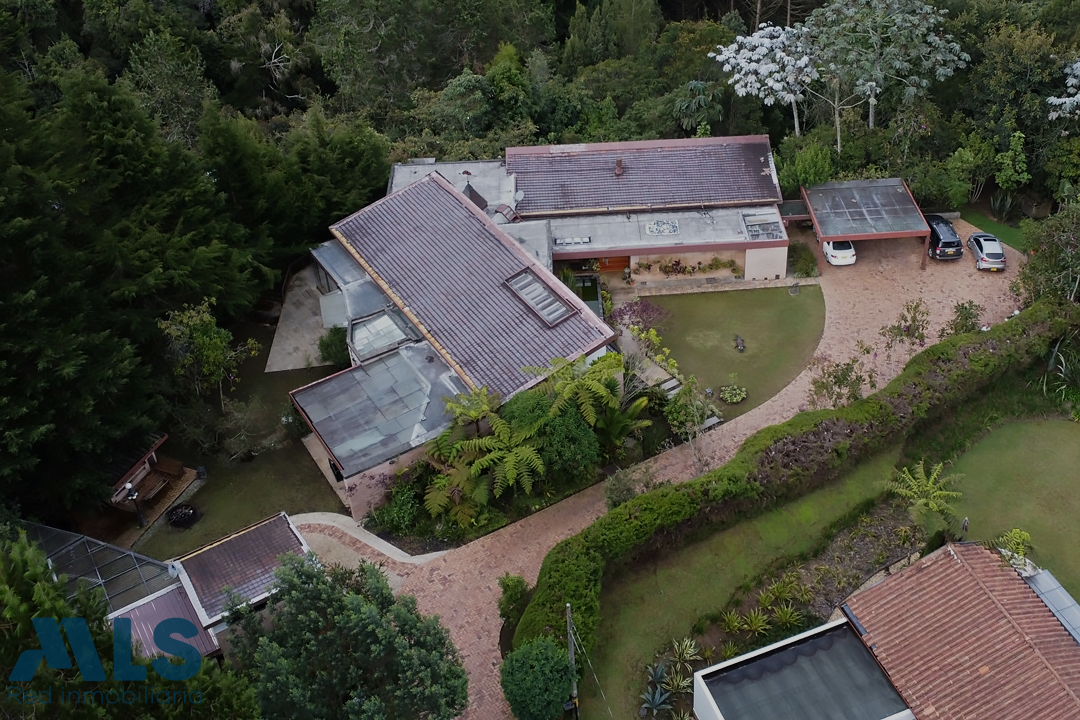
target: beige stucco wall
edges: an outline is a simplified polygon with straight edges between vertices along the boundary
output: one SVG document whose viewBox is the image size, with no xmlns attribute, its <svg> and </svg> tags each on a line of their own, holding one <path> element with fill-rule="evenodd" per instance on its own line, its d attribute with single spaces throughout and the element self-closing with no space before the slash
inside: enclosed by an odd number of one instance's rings
<svg viewBox="0 0 1080 720">
<path fill-rule="evenodd" d="M 787 247 L 779 247 L 777 248 L 766 248 L 750 249 L 746 251 L 745 276 L 749 280 L 762 279 L 773 279 L 778 276 L 783 279 L 786 275 L 787 255 Z"/>
</svg>

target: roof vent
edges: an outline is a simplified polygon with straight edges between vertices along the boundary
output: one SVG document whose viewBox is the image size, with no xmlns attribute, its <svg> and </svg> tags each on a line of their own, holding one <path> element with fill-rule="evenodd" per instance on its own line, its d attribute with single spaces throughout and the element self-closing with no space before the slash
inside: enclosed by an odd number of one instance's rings
<svg viewBox="0 0 1080 720">
<path fill-rule="evenodd" d="M 623 166 L 623 161 L 621 157 L 616 160 L 615 171 L 615 176 L 617 177 L 622 176 L 624 171 Z"/>
</svg>

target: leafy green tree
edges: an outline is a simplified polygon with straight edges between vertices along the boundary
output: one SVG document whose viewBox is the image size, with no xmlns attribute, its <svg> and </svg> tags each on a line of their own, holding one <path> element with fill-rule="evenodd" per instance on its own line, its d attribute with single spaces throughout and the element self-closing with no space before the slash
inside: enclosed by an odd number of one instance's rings
<svg viewBox="0 0 1080 720">
<path fill-rule="evenodd" d="M 1076 301 L 1080 296 L 1080 205 L 1070 202 L 1059 212 L 1038 223 L 1024 224 L 1023 229 L 1025 243 L 1030 253 L 1027 262 L 1020 266 L 1018 276 L 1011 288 L 1027 305 L 1041 298 L 1050 298 L 1066 302 Z"/>
<path fill-rule="evenodd" d="M 561 648 L 548 636 L 543 636 L 521 647 L 507 655 L 500 670 L 500 679 L 504 694 L 517 720 L 553 720 L 561 715 L 564 702 L 569 698 L 572 672 L 566 651 Z"/>
<path fill-rule="evenodd" d="M 197 674 L 188 680 L 172 681 L 153 676 L 149 659 L 137 654 L 131 660 L 133 665 L 146 668 L 155 690 L 187 693 L 188 698 L 198 694 L 202 701 L 170 704 L 116 704 L 96 707 L 90 714 L 84 704 L 60 702 L 60 697 L 72 692 L 131 692 L 137 697 L 145 682 L 122 682 L 113 679 L 113 636 L 102 591 L 80 582 L 71 597 L 66 576 L 56 577 L 43 552 L 20 531 L 14 539 L 0 542 L 0 597 L 4 601 L 0 635 L 0 669 L 6 678 L 23 650 L 34 647 L 38 640 L 31 621 L 35 618 L 81 617 L 85 619 L 106 676 L 105 681 L 83 681 L 77 668 L 61 669 L 41 665 L 30 682 L 8 682 L 23 692 L 51 692 L 49 703 L 7 703 L 5 717 L 18 718 L 50 717 L 70 719 L 90 717 L 121 720 L 142 720 L 152 718 L 193 718 L 197 720 L 227 717 L 242 720 L 255 720 L 259 714 L 254 692 L 246 680 L 213 660 L 203 660 Z"/>
<path fill-rule="evenodd" d="M 0 72 L 0 163 L 7 169 L 0 177 L 0 244 L 5 250 L 0 268 L 0 428 L 0 501 L 20 504 L 46 517 L 63 507 L 94 505 L 108 489 L 99 471 L 118 442 L 130 434 L 140 435 L 153 427 L 157 410 L 151 398 L 151 374 L 134 344 L 118 332 L 97 280 L 90 247 L 69 241 L 77 230 L 70 227 L 65 205 L 72 201 L 71 188 L 80 186 L 79 174 L 50 164 L 65 154 L 47 125 L 31 118 L 27 90 L 14 76 Z"/>
<path fill-rule="evenodd" d="M 702 81 L 694 81 L 687 82 L 682 94 L 675 101 L 673 115 L 684 130 L 695 131 L 703 127 L 707 128 L 721 119 L 723 111 L 720 101 L 723 96 L 723 88 L 716 83 L 709 84 Z"/>
<path fill-rule="evenodd" d="M 567 406 L 554 417 L 549 413 L 554 399 L 536 389 L 517 394 L 501 408 L 500 415 L 513 425 L 522 427 L 537 426 L 535 440 L 544 468 L 544 485 L 550 487 L 581 482 L 594 478 L 601 459 L 600 448 L 596 432 L 585 421 L 577 407 Z"/>
<path fill-rule="evenodd" d="M 549 411 L 552 416 L 558 415 L 570 403 L 576 404 L 586 422 L 591 426 L 595 424 L 601 407 L 618 405 L 618 399 L 607 382 L 621 372 L 623 365 L 622 356 L 616 353 L 608 353 L 590 363 L 584 356 L 572 361 L 561 358 L 554 358 L 550 368 L 524 368 L 525 372 L 545 378 L 537 387 L 555 399 Z"/>
<path fill-rule="evenodd" d="M 955 521 L 955 512 L 949 502 L 961 499 L 962 494 L 950 489 L 962 479 L 961 475 L 942 476 L 943 464 L 939 463 L 932 467 L 928 475 L 921 461 L 911 468 L 904 468 L 896 473 L 895 478 L 887 484 L 890 492 L 908 501 L 912 518 L 915 522 L 925 527 L 934 516 L 940 517 L 948 527 Z"/>
<path fill-rule="evenodd" d="M 181 142 L 192 148 L 198 136 L 198 123 L 206 106 L 216 100 L 218 90 L 205 78 L 205 65 L 197 48 L 184 45 L 179 39 L 151 31 L 132 51 L 125 80 L 130 83 L 145 110 L 157 123 L 164 138 L 169 141 Z"/>
<path fill-rule="evenodd" d="M 810 187 L 832 180 L 835 172 L 833 167 L 831 151 L 815 140 L 808 140 L 795 150 L 791 159 L 781 164 L 778 175 L 783 191 L 789 195 L 796 195 L 800 187 Z"/>
<path fill-rule="evenodd" d="M 227 379 L 231 388 L 238 380 L 239 365 L 246 356 L 256 356 L 260 350 L 259 343 L 250 338 L 245 342 L 234 346 L 232 333 L 219 327 L 210 310 L 215 301 L 207 298 L 198 306 L 186 305 L 179 311 L 170 311 L 164 320 L 159 321 L 159 325 L 166 338 L 176 374 L 184 379 L 197 396 L 201 396 L 211 387 L 217 386 L 224 414 L 224 384 Z"/>
<path fill-rule="evenodd" d="M 995 181 L 1002 190 L 1009 192 L 1017 189 L 1028 182 L 1032 178 L 1027 171 L 1027 161 L 1023 147 L 1024 135 L 1020 132 L 1015 132 L 1010 136 L 1008 149 L 995 157 L 995 162 L 997 169 L 995 176 Z"/>
<path fill-rule="evenodd" d="M 467 703 L 467 678 L 456 648 L 438 618 L 419 614 L 414 596 L 394 596 L 380 568 L 364 561 L 357 568 L 325 567 L 313 556 L 285 555 L 276 573 L 274 601 L 263 617 L 245 608 L 232 607 L 230 626 L 236 629 L 230 639 L 241 669 L 250 675 L 265 719 L 302 717 L 331 719 L 342 718 L 426 718 L 452 720 L 465 710 Z"/>
</svg>

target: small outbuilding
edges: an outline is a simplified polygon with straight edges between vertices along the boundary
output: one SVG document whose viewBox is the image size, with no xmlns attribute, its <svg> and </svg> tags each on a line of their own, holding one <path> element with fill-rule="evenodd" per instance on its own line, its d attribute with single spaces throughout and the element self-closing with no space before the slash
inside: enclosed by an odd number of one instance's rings
<svg viewBox="0 0 1080 720">
<path fill-rule="evenodd" d="M 898 238 L 922 238 L 925 245 L 921 267 L 925 270 L 930 233 L 930 229 L 904 180 L 897 178 L 824 183 L 810 188 L 801 188 L 801 194 L 820 242 L 874 240 Z"/>
</svg>

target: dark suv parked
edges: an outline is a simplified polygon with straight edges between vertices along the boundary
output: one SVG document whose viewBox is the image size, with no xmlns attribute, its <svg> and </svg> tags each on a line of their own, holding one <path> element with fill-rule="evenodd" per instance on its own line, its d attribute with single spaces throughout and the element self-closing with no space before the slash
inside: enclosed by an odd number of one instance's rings
<svg viewBox="0 0 1080 720">
<path fill-rule="evenodd" d="M 961 239 L 949 221 L 938 215 L 926 215 L 925 219 L 930 229 L 930 238 L 928 254 L 931 258 L 942 260 L 959 260 L 963 255 L 963 245 Z"/>
</svg>

